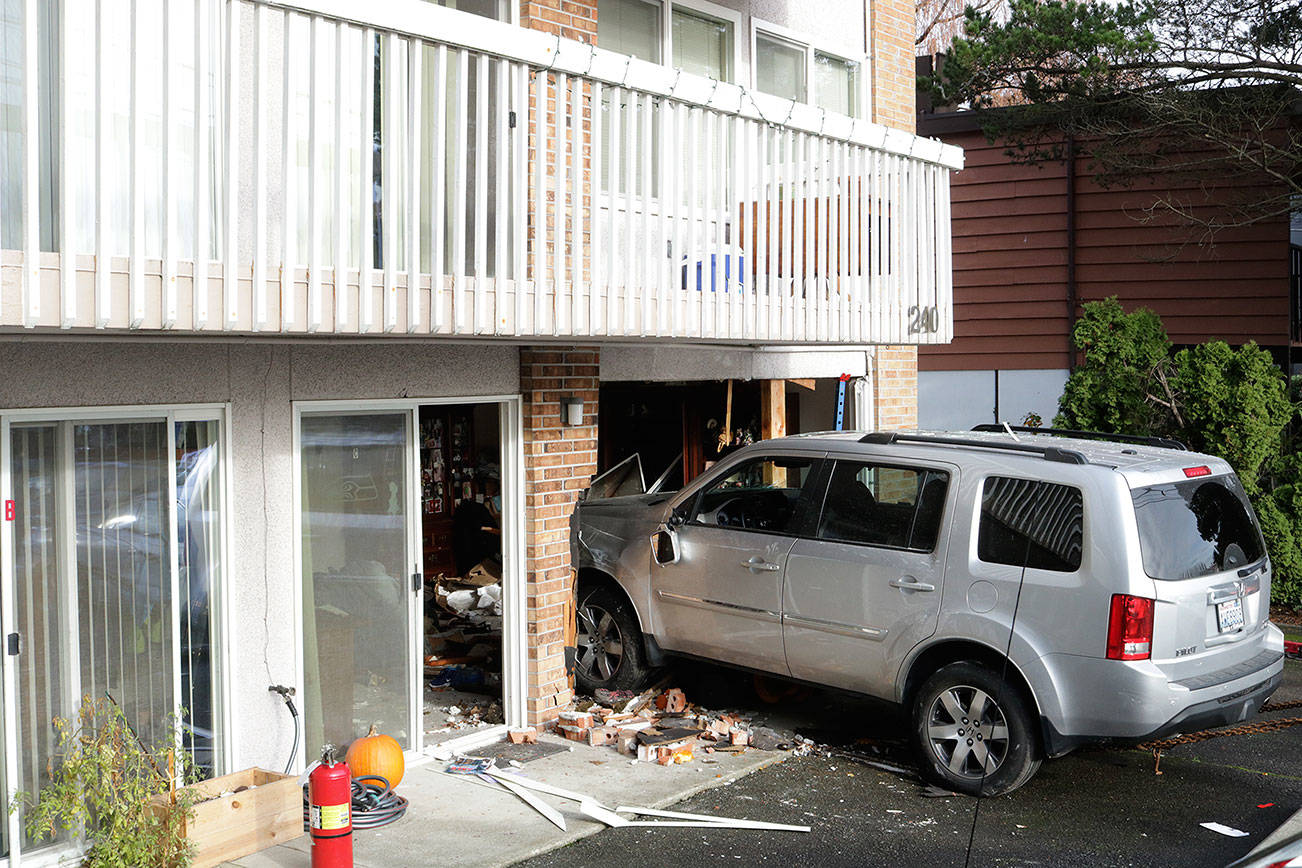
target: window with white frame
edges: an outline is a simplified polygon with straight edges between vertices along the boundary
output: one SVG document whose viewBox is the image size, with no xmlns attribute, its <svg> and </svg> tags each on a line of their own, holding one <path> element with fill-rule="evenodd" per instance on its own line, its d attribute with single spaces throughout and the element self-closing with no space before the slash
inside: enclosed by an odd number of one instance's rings
<svg viewBox="0 0 1302 868">
<path fill-rule="evenodd" d="M 660 63 L 662 58 L 661 45 L 662 40 L 661 3 L 656 0 L 600 0 L 597 17 L 597 44 L 602 48 L 654 63 Z"/>
<path fill-rule="evenodd" d="M 807 46 L 790 39 L 763 31 L 757 31 L 755 41 L 754 63 L 756 88 L 762 92 L 799 102 L 807 101 Z"/>
<path fill-rule="evenodd" d="M 668 3 L 663 0 L 599 0 L 597 45 L 653 63 L 667 62 L 690 73 L 724 81 L 735 81 L 738 62 L 736 36 L 741 19 L 738 13 L 702 0 L 695 0 L 690 4 Z M 620 194 L 640 196 L 644 193 L 640 169 L 634 167 L 631 189 L 629 184 L 627 157 L 637 151 L 644 139 L 644 124 L 651 124 L 651 166 L 650 195 L 660 195 L 661 143 L 655 132 L 659 124 L 659 100 L 653 100 L 651 110 L 647 111 L 645 98 L 625 92 L 620 99 L 619 135 L 622 167 L 615 186 Z M 611 99 L 607 95 L 603 98 L 602 149 L 602 190 L 610 190 L 612 117 Z M 664 27 L 667 14 L 669 26 Z"/>
<path fill-rule="evenodd" d="M 799 102 L 811 103 L 829 112 L 860 117 L 863 100 L 863 58 L 816 48 L 808 37 L 762 21 L 754 20 L 752 61 L 754 86 L 761 92 Z"/>
<path fill-rule="evenodd" d="M 723 81 L 734 81 L 735 22 L 699 10 L 675 4 L 672 9 L 671 26 L 672 65 L 687 72 Z"/>
<path fill-rule="evenodd" d="M 828 111 L 851 116 L 858 116 L 860 101 L 860 63 L 817 50 L 814 55 L 815 79 L 815 104 Z"/>
</svg>

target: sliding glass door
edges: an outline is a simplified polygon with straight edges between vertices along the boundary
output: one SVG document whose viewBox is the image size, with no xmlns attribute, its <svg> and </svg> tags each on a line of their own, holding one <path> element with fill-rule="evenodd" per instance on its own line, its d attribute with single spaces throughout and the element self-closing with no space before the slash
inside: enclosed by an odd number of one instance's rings
<svg viewBox="0 0 1302 868">
<path fill-rule="evenodd" d="M 418 572 L 413 542 L 412 474 L 413 426 L 411 410 L 383 412 L 304 413 L 300 420 L 300 508 L 306 759 L 314 759 L 325 742 L 344 747 L 374 726 L 409 750 L 416 749 L 416 659 L 413 627 L 418 586 L 413 588 L 413 575 Z"/>
<path fill-rule="evenodd" d="M 16 755 L 5 767 L 15 775 L 18 790 L 35 795 L 47 781 L 47 768 L 57 747 L 54 719 L 75 717 L 83 697 L 115 702 L 145 744 L 169 746 L 179 740 L 201 768 L 213 772 L 221 760 L 215 753 L 212 596 L 222 561 L 220 421 L 216 419 L 177 420 L 170 414 L 161 418 L 17 420 L 8 423 L 8 499 L 13 501 L 6 575 L 12 601 L 10 654 L 17 656 L 8 672 L 14 680 L 13 705 L 2 719 L 15 730 Z M 49 844 L 23 838 L 23 850 Z"/>
</svg>

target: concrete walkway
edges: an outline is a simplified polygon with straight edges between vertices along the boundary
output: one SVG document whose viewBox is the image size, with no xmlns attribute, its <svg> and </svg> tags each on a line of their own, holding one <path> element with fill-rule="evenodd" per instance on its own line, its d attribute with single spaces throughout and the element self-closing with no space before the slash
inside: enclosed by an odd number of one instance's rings
<svg viewBox="0 0 1302 868">
<path fill-rule="evenodd" d="M 353 834 L 356 868 L 399 868 L 403 866 L 504 866 L 553 849 L 608 828 L 579 814 L 575 803 L 549 796 L 542 798 L 564 814 L 568 831 L 563 832 L 506 790 L 442 773 L 447 763 L 432 761 L 409 769 L 398 791 L 411 802 L 405 818 L 385 828 Z M 631 761 L 610 747 L 590 747 L 543 734 L 539 747 L 553 752 L 524 762 L 517 771 L 539 781 L 592 796 L 610 808 L 623 804 L 662 808 L 714 786 L 725 786 L 754 771 L 783 760 L 785 753 L 750 750 L 740 755 L 698 753 L 695 762 L 669 767 Z M 304 868 L 309 865 L 309 838 L 305 837 L 226 864 L 230 868 Z M 492 747 L 475 752 L 487 756 L 494 754 Z"/>
</svg>

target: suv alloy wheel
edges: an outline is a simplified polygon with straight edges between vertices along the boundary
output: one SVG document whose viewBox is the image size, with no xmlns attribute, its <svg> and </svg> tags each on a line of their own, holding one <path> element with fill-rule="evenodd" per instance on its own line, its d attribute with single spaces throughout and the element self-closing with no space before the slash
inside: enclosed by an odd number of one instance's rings
<svg viewBox="0 0 1302 868">
<path fill-rule="evenodd" d="M 914 698 L 912 734 L 915 750 L 924 778 L 944 788 L 975 795 L 998 795 L 1018 788 L 1035 773 L 1040 763 L 1032 716 L 1019 692 L 984 665 L 967 662 L 947 664 L 927 679 Z"/>
<path fill-rule="evenodd" d="M 577 625 L 575 671 L 576 685 L 580 691 L 589 694 L 599 688 L 614 690 L 634 689 L 640 685 L 646 674 L 640 632 L 626 602 L 608 588 L 599 587 L 580 600 L 576 612 Z"/>
</svg>

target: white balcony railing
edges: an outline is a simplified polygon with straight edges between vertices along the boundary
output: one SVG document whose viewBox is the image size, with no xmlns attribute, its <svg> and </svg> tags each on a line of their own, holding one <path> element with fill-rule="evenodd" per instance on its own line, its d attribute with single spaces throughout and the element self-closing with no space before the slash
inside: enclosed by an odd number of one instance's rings
<svg viewBox="0 0 1302 868">
<path fill-rule="evenodd" d="M 17 30 L 22 58 L 4 58 L 6 93 L 18 93 L 19 131 L 0 141 L 1 327 L 112 331 L 611 337 L 806 343 L 920 343 L 948 341 L 951 333 L 949 172 L 962 164 L 955 148 L 546 35 L 412 0 L 168 0 L 159 4 L 161 21 L 141 12 L 148 4 L 100 0 L 97 14 L 52 16 L 38 0 L 24 0 Z"/>
</svg>

